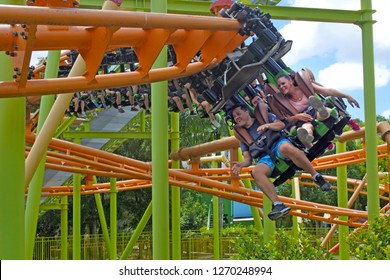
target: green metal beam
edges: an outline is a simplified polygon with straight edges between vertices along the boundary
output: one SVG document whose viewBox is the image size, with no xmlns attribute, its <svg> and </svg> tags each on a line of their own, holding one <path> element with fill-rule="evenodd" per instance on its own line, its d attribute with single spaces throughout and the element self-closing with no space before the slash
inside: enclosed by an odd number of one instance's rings
<svg viewBox="0 0 390 280">
<path fill-rule="evenodd" d="M 61 260 L 68 260 L 68 210 L 68 196 L 64 196 L 62 197 L 61 198 L 61 212 L 60 217 L 61 221 L 60 224 L 61 232 L 60 230 L 61 236 Z"/>
<path fill-rule="evenodd" d="M 25 98 L 6 98 L 0 100 L 0 110 L 1 114 L 0 121 L 0 129 L 1 133 L 0 142 L 0 221 L 1 228 L 0 233 L 0 260 L 18 260 L 25 259 L 25 254 L 24 247 L 25 242 L 24 225 L 24 205 L 25 201 L 24 194 L 25 190 L 24 185 L 24 157 L 25 123 Z M 0 81 L 12 81 L 14 72 L 11 57 L 5 54 L 5 52 L 0 52 Z M 0 0 L 0 4 L 18 4 L 23 5 L 22 1 L 18 0 Z"/>
<path fill-rule="evenodd" d="M 363 14 L 368 11 L 352 11 L 348 10 L 326 9 L 308 8 L 294 7 L 276 6 L 280 1 L 266 1 L 270 4 L 277 4 L 275 5 L 261 5 L 244 3 L 248 6 L 254 8 L 258 7 L 262 11 L 271 15 L 272 19 L 287 20 L 313 21 L 322 22 L 347 23 L 356 24 L 365 20 Z M 183 14 L 198 15 L 211 16 L 210 7 L 211 1 L 197 1 L 175 0 L 167 1 L 167 9 L 168 13 L 177 14 Z M 150 1 L 130 0 L 122 2 L 121 10 L 138 11 L 150 12 Z M 99 8 L 101 1 L 97 0 L 81 0 L 80 2 L 82 8 Z"/>
<path fill-rule="evenodd" d="M 344 208 L 348 208 L 348 197 L 347 174 L 347 166 L 341 166 L 337 168 L 337 193 L 338 207 Z M 339 252 L 339 260 L 350 260 L 350 252 L 349 254 L 350 249 L 347 240 L 349 233 L 349 227 L 346 225 L 339 225 L 339 243 L 340 247 Z M 336 142 L 336 149 L 337 153 L 342 153 L 346 152 L 346 143 Z M 345 216 L 339 216 L 339 220 L 347 221 L 349 217 Z"/>
<path fill-rule="evenodd" d="M 115 139 L 151 139 L 151 133 L 149 132 L 83 132 L 79 131 L 81 132 L 64 132 L 63 135 L 64 138 L 72 139 L 77 138 L 83 139 L 90 138 L 98 139 L 101 138 L 106 139 L 104 138 Z M 170 132 L 168 135 L 168 139 L 170 139 Z"/>
<path fill-rule="evenodd" d="M 180 196 L 181 188 L 173 185 L 171 188 L 171 198 L 172 208 L 171 212 L 172 218 L 171 216 L 172 229 L 171 227 L 172 235 L 172 260 L 181 260 L 181 238 L 180 215 L 181 205 L 180 200 L 181 194 Z M 171 150 L 174 151 L 179 150 L 180 146 L 180 132 L 179 113 L 171 113 L 171 133 L 172 131 Z M 180 168 L 180 161 L 176 160 L 172 160 L 172 168 Z"/>
<path fill-rule="evenodd" d="M 117 251 L 117 195 L 118 191 L 116 185 L 116 178 L 110 178 L 110 236 L 111 246 L 110 257 L 111 261 L 116 259 Z"/>
<path fill-rule="evenodd" d="M 168 159 L 168 133 L 169 129 L 168 120 L 168 105 L 167 101 L 168 95 L 167 91 L 168 85 L 167 81 L 156 82 L 151 84 L 151 91 L 160 93 L 158 94 L 152 94 L 152 103 L 154 107 L 151 117 L 152 117 L 152 196 L 153 205 L 152 210 L 153 260 L 168 260 L 170 255 L 169 216 L 169 194 L 168 171 L 167 165 Z M 166 45 L 161 51 L 152 68 L 157 68 L 166 66 L 168 61 L 167 52 Z M 151 12 L 167 13 L 167 6 L 166 1 L 156 0 L 152 0 Z M 155 106 L 157 104 L 160 106 Z"/>
<path fill-rule="evenodd" d="M 141 219 L 133 233 L 133 234 L 130 240 L 126 246 L 120 258 L 120 260 L 127 260 L 130 255 L 133 249 L 136 242 L 139 238 L 144 229 L 152 214 L 152 202 L 150 202 Z"/>
<path fill-rule="evenodd" d="M 41 192 L 44 179 L 46 156 L 43 156 L 33 177 L 30 183 L 26 204 L 25 217 L 25 235 L 26 257 L 28 259 L 33 259 L 35 241 L 41 197 Z M 39 134 L 53 105 L 55 99 L 55 95 L 46 95 L 41 98 L 37 132 Z M 45 79 L 53 78 L 57 78 L 60 57 L 60 53 L 59 49 L 54 51 L 49 51 L 48 56 L 45 74 Z"/>
<path fill-rule="evenodd" d="M 167 3 L 167 13 L 178 14 L 206 15 L 211 15 L 210 8 L 211 1 L 199 1 L 177 0 L 168 0 Z M 121 10 L 151 12 L 151 0 L 125 0 L 121 6 Z M 101 5 L 101 0 L 80 0 L 80 8 L 87 8 L 98 9 Z"/>
<path fill-rule="evenodd" d="M 363 12 L 361 11 L 351 11 L 347 10 L 327 9 L 307 8 L 293 7 L 271 6 L 261 6 L 261 11 L 268 13 L 272 16 L 272 19 L 287 20 L 311 21 L 322 22 L 345 23 L 350 23 L 355 24 L 361 21 Z"/>
<path fill-rule="evenodd" d="M 376 116 L 375 74 L 374 55 L 373 28 L 372 14 L 370 13 L 372 5 L 371 0 L 361 0 L 361 9 L 367 11 L 363 17 L 362 24 L 360 25 L 362 32 L 363 81 L 364 89 L 364 104 L 365 126 L 366 151 L 367 157 L 366 163 L 367 181 L 368 218 L 369 224 L 371 224 L 379 215 L 380 205 L 378 187 L 379 183 L 378 172 L 378 166 L 377 147 L 378 143 Z"/>
</svg>

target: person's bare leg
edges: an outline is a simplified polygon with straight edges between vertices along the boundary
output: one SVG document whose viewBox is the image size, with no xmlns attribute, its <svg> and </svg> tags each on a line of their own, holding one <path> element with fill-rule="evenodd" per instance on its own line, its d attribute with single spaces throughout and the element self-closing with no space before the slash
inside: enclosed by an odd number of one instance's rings
<svg viewBox="0 0 390 280">
<path fill-rule="evenodd" d="M 189 97 L 184 92 L 183 97 L 185 100 L 187 107 L 188 109 L 189 107 L 190 111 L 194 110 L 192 108 L 192 103 Z"/>
<path fill-rule="evenodd" d="M 276 193 L 275 188 L 273 184 L 269 179 L 268 175 L 266 174 L 270 174 L 271 170 L 270 169 L 266 164 L 260 163 L 255 166 L 252 171 L 252 175 L 257 185 L 263 192 L 272 202 L 276 202 L 280 200 L 279 199 Z"/>
<path fill-rule="evenodd" d="M 149 99 L 149 98 L 148 94 L 144 94 L 144 103 L 146 110 L 150 110 Z"/>
<path fill-rule="evenodd" d="M 180 112 L 184 113 L 185 109 L 184 111 L 184 107 L 179 97 L 177 96 L 176 96 L 172 97 L 172 98 L 176 104 Z"/>
<path fill-rule="evenodd" d="M 310 173 L 313 176 L 317 173 L 303 151 L 293 146 L 291 143 L 285 142 L 280 147 L 280 152 L 283 157 L 288 158 L 293 161 L 294 164 L 299 167 L 305 171 Z"/>
<path fill-rule="evenodd" d="M 120 92 L 116 91 L 115 93 L 116 97 L 116 103 L 118 106 L 121 105 L 121 96 Z"/>
</svg>

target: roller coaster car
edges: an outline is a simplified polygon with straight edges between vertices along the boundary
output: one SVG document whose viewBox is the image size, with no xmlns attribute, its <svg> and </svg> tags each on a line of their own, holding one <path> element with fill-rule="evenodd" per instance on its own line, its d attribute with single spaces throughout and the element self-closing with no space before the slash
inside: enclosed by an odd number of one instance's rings
<svg viewBox="0 0 390 280">
<path fill-rule="evenodd" d="M 295 80 L 298 86 L 308 98 L 313 95 L 323 100 L 325 105 L 331 108 L 330 117 L 322 122 L 316 119 L 312 121 L 314 128 L 314 140 L 315 144 L 307 152 L 307 156 L 310 161 L 324 153 L 326 149 L 336 136 L 338 136 L 342 134 L 343 129 L 350 119 L 350 117 L 345 110 L 345 105 L 342 100 L 330 98 L 326 98 L 319 94 L 315 94 L 311 85 L 311 80 L 309 70 L 302 69 L 296 73 Z M 279 119 L 284 120 L 288 117 L 299 113 L 290 103 L 286 97 L 274 86 L 268 83 L 265 87 L 267 94 L 267 101 L 271 110 Z M 304 148 L 304 146 L 297 138 L 294 132 L 288 134 L 289 138 L 299 147 Z"/>
<path fill-rule="evenodd" d="M 241 31 L 242 35 L 246 35 L 251 36 L 255 34 L 257 38 L 246 48 L 244 53 L 237 58 L 237 56 L 227 56 L 231 59 L 230 68 L 225 73 L 223 77 L 223 86 L 221 91 L 219 92 L 213 88 L 211 90 L 219 94 L 219 99 L 215 99 L 214 105 L 211 112 L 216 113 L 220 111 L 234 94 L 242 89 L 258 77 L 260 73 L 266 70 L 273 72 L 278 73 L 280 68 L 280 58 L 288 52 L 291 48 L 292 41 L 285 41 L 284 39 L 271 22 L 269 15 L 263 13 L 258 9 L 252 9 L 240 3 L 236 2 L 228 11 L 221 10 L 221 16 L 236 19 L 242 26 Z"/>
</svg>

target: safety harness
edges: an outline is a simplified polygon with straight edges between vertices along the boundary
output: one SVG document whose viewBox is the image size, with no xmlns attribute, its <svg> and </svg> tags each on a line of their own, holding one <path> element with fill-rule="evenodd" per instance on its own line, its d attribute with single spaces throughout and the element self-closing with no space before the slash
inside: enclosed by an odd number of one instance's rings
<svg viewBox="0 0 390 280">
<path fill-rule="evenodd" d="M 268 154 L 275 163 L 278 161 L 274 154 L 272 150 L 275 145 L 282 136 L 282 133 L 279 131 L 268 130 L 260 135 L 257 139 L 253 139 L 253 138 L 245 128 L 241 126 L 234 126 L 234 136 L 241 142 L 245 143 L 249 147 L 249 151 L 252 158 L 260 158 L 267 154 Z M 268 112 L 268 108 L 266 104 L 260 101 L 255 108 L 254 111 L 255 118 L 261 125 L 269 123 Z"/>
</svg>

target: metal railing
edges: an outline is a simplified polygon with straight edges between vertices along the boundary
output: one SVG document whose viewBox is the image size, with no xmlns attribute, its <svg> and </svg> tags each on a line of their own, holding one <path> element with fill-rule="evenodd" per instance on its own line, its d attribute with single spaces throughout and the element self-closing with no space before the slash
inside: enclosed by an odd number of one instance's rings
<svg viewBox="0 0 390 280">
<path fill-rule="evenodd" d="M 214 240 L 212 234 L 194 234 L 193 237 L 182 237 L 181 242 L 182 260 L 207 259 L 213 260 L 214 256 Z M 92 234 L 90 235 L 82 235 L 81 242 L 81 260 L 109 260 L 109 254 L 102 235 L 98 234 Z M 61 240 L 59 235 L 54 237 L 36 237 L 33 260 L 61 260 Z M 152 252 L 152 237 L 150 233 L 143 233 L 135 244 L 131 253 L 128 258 L 130 260 L 149 260 L 153 259 Z M 237 254 L 234 247 L 234 240 L 240 236 L 220 237 L 220 259 L 228 259 Z M 119 259 L 125 249 L 127 244 L 131 237 L 131 233 L 119 233 L 117 237 L 117 259 Z M 325 230 L 314 229 L 309 231 L 314 240 L 326 234 Z M 69 235 L 67 247 L 67 259 L 72 259 L 72 236 Z M 334 236 L 328 244 L 326 250 L 337 244 L 337 236 Z M 251 237 L 253 241 L 259 240 L 258 235 L 253 233 Z"/>
</svg>

